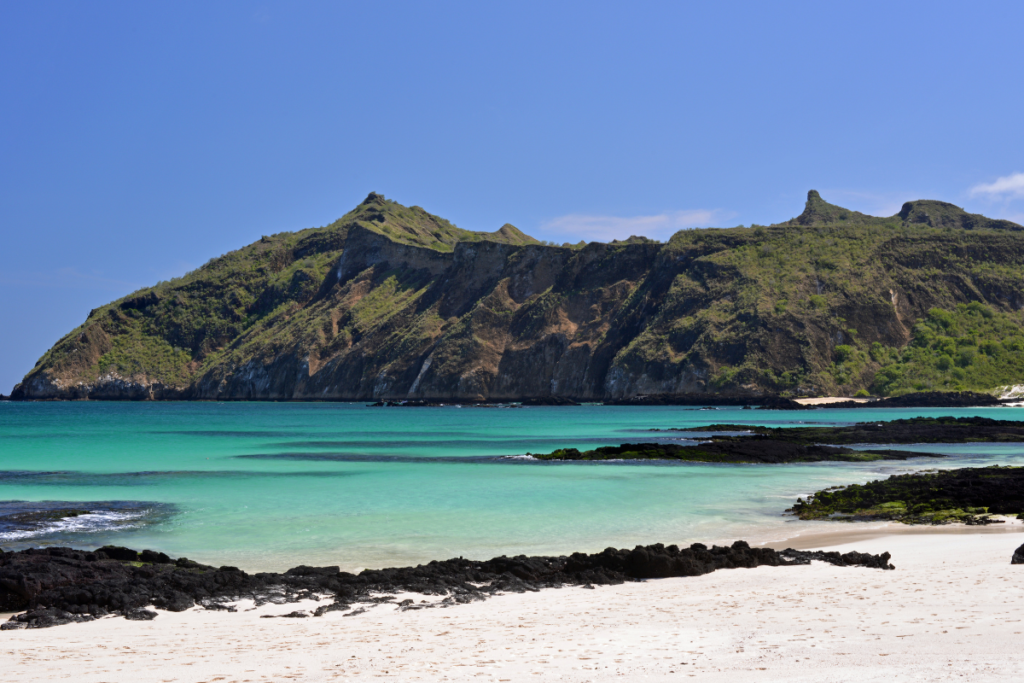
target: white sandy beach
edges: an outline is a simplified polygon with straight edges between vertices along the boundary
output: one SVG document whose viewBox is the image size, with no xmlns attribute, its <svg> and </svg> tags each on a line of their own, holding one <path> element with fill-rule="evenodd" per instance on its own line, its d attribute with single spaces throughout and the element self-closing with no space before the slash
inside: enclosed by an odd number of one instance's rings
<svg viewBox="0 0 1024 683">
<path fill-rule="evenodd" d="M 793 399 L 798 403 L 804 405 L 826 405 L 836 403 L 848 402 L 863 403 L 871 401 L 873 399 L 864 398 L 842 397 L 816 397 L 814 398 L 803 398 Z"/>
<path fill-rule="evenodd" d="M 1024 670 L 1024 565 L 1010 565 L 1011 552 L 1024 541 L 1024 533 L 930 533 L 893 533 L 832 548 L 842 551 L 892 552 L 895 572 L 814 564 L 810 566 L 724 570 L 701 577 L 657 580 L 595 589 L 572 588 L 500 596 L 487 601 L 447 608 L 400 612 L 392 605 L 381 605 L 349 618 L 334 612 L 318 619 L 261 619 L 261 611 L 161 613 L 153 622 L 131 622 L 118 618 L 54 628 L 0 632 L 0 659 L 6 681 L 161 682 L 382 679 L 437 681 L 570 681 L 698 679 L 712 681 L 957 681 L 1020 680 Z M 302 606 L 267 606 L 280 613 Z"/>
</svg>

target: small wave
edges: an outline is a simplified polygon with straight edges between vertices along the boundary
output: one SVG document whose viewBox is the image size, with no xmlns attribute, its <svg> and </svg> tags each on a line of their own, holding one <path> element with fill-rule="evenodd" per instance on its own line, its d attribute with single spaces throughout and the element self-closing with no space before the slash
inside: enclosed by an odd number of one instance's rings
<svg viewBox="0 0 1024 683">
<path fill-rule="evenodd" d="M 85 543 L 85 539 L 100 534 L 118 533 L 135 530 L 164 521 L 177 512 L 175 506 L 169 504 L 140 501 L 0 501 L 0 542 L 22 546 L 40 543 Z"/>
<path fill-rule="evenodd" d="M 0 541 L 12 541 L 21 540 L 54 534 L 79 534 L 96 533 L 114 530 L 122 531 L 132 529 L 141 528 L 144 524 L 145 513 L 120 513 L 107 511 L 105 512 L 92 512 L 62 519 L 38 526 L 37 528 L 0 532 Z"/>
</svg>

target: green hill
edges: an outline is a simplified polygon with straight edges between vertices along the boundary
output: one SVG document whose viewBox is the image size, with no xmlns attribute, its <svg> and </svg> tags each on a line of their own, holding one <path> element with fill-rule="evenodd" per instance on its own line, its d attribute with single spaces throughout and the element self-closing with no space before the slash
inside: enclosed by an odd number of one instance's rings
<svg viewBox="0 0 1024 683">
<path fill-rule="evenodd" d="M 147 288 L 98 309 L 46 353 L 13 392 L 17 398 L 250 399 L 507 399 L 556 395 L 591 400 L 653 393 L 850 394 L 860 390 L 889 394 L 926 389 L 988 389 L 1024 382 L 1024 228 L 1008 221 L 988 219 L 936 200 L 908 202 L 895 217 L 873 217 L 831 205 L 812 190 L 802 215 L 778 225 L 680 231 L 664 244 L 642 239 L 559 247 L 542 244 L 508 224 L 492 233 L 466 231 L 417 207 L 408 208 L 372 193 L 358 207 L 327 227 L 274 235 L 213 260 L 184 277 Z"/>
</svg>

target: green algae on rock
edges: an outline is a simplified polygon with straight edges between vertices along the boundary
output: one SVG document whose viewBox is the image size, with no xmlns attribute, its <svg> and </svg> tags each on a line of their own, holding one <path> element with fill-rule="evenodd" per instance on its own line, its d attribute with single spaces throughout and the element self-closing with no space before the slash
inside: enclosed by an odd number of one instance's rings
<svg viewBox="0 0 1024 683">
<path fill-rule="evenodd" d="M 989 515 L 1019 515 L 1024 513 L 1024 467 L 991 466 L 899 475 L 859 485 L 836 487 L 816 492 L 806 500 L 800 499 L 789 511 L 804 520 L 857 521 L 892 520 L 907 524 L 945 524 L 957 522 L 973 525 L 994 523 Z"/>
</svg>

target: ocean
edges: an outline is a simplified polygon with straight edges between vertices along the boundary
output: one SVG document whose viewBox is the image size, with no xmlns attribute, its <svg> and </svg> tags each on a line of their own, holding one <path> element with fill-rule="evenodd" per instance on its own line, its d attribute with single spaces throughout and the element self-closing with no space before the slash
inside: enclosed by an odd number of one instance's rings
<svg viewBox="0 0 1024 683">
<path fill-rule="evenodd" d="M 828 486 L 859 483 L 897 473 L 933 468 L 1024 463 L 1024 444 L 989 444 L 896 446 L 910 450 L 945 453 L 952 457 L 876 463 L 833 463 L 786 465 L 718 465 L 679 463 L 543 463 L 516 456 L 563 447 L 589 448 L 644 440 L 689 441 L 681 434 L 648 430 L 722 423 L 781 426 L 848 424 L 916 416 L 981 416 L 1024 421 L 1024 408 L 773 411 L 722 408 L 602 406 L 498 408 L 494 407 L 372 408 L 360 403 L 252 403 L 4 402 L 0 404 L 0 545 L 5 551 L 48 544 L 92 548 L 107 544 L 149 548 L 207 563 L 235 565 L 249 571 L 278 571 L 297 565 L 339 565 L 346 570 L 408 565 L 459 556 L 482 559 L 500 555 L 557 554 L 654 543 L 766 541 L 793 537 L 830 523 L 799 521 L 783 513 L 797 498 Z M 62 519 L 51 511 L 70 509 L 80 514 Z"/>
</svg>

